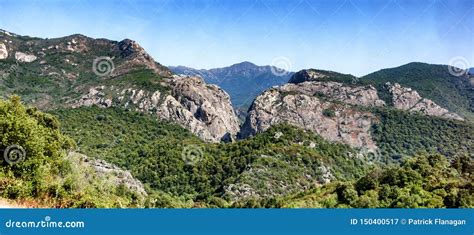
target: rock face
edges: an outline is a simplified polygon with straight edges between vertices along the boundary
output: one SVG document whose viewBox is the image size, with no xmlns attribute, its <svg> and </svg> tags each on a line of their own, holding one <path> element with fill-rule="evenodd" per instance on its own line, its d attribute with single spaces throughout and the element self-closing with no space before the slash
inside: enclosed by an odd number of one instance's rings
<svg viewBox="0 0 474 235">
<path fill-rule="evenodd" d="M 371 135 L 371 127 L 378 121 L 376 116 L 366 109 L 362 109 L 359 107 L 379 107 L 388 105 L 380 99 L 376 88 L 370 85 L 362 86 L 356 86 L 351 83 L 352 76 L 328 71 L 323 71 L 310 69 L 298 72 L 290 79 L 289 84 L 267 90 L 254 100 L 239 134 L 239 138 L 245 138 L 264 131 L 273 125 L 283 123 L 291 124 L 314 132 L 329 140 L 345 143 L 353 147 L 366 148 L 370 151 L 376 151 L 377 147 Z M 427 115 L 453 119 L 463 120 L 459 115 L 452 113 L 436 104 L 431 100 L 423 98 L 415 91 L 409 88 L 402 87 L 398 84 L 387 83 L 385 87 L 392 98 L 393 108 L 422 113 Z M 341 80 L 345 82 L 341 83 L 332 80 Z"/>
<path fill-rule="evenodd" d="M 410 88 L 402 87 L 397 83 L 393 84 L 389 83 L 386 83 L 386 86 L 392 97 L 393 104 L 395 108 L 415 112 L 420 112 L 426 115 L 460 120 L 464 119 L 457 114 L 449 112 L 447 109 L 441 107 L 432 101 L 428 99 L 423 98 L 419 95 L 417 91 L 413 90 Z"/>
<path fill-rule="evenodd" d="M 4 43 L 0 43 L 0 59 L 4 59 L 8 58 L 8 51 Z"/>
<path fill-rule="evenodd" d="M 188 113 L 192 114 L 189 124 L 185 124 L 194 132 L 203 133 L 199 135 L 205 139 L 229 141 L 234 138 L 239 130 L 239 122 L 232 108 L 229 95 L 223 90 L 217 86 L 204 83 L 202 79 L 198 77 L 175 76 L 170 81 L 170 85 L 172 89 L 172 96 L 187 110 L 184 112 L 188 117 Z M 172 119 L 179 119 L 179 112 L 173 112 L 171 109 L 169 113 Z"/>
<path fill-rule="evenodd" d="M 206 83 L 218 85 L 230 95 L 232 104 L 243 120 L 250 105 L 252 101 L 261 93 L 267 89 L 277 85 L 281 85 L 286 84 L 294 72 L 279 70 L 275 67 L 269 66 L 258 66 L 250 62 L 242 62 L 227 67 L 210 69 L 209 70 L 201 69 L 195 69 L 183 66 L 171 67 L 170 68 L 174 73 L 192 76 L 199 76 L 203 78 Z M 276 69 L 280 72 L 275 73 Z"/>
<path fill-rule="evenodd" d="M 50 109 L 97 105 L 101 107 L 121 107 L 131 110 L 150 113 L 160 119 L 180 124 L 206 141 L 230 141 L 235 137 L 239 129 L 237 118 L 233 111 L 229 97 L 223 90 L 215 86 L 206 84 L 200 78 L 174 76 L 168 68 L 158 63 L 135 41 L 128 39 L 120 41 L 115 41 L 104 39 L 95 39 L 77 34 L 61 38 L 47 39 L 31 38 L 26 36 L 20 37 L 0 31 L 1 55 L 7 56 L 6 45 L 17 61 L 22 63 L 21 68 L 30 71 L 36 76 L 46 80 L 48 85 L 24 95 L 23 98 L 41 109 Z M 23 88 L 28 89 L 31 85 L 19 79 L 16 89 L 0 87 L 1 92 L 0 96 L 8 96 Z M 4 74 L 10 71 L 0 70 Z"/>
<path fill-rule="evenodd" d="M 124 39 L 114 45 L 112 50 L 118 52 L 122 58 L 126 58 L 125 62 L 116 68 L 116 73 L 120 74 L 127 73 L 132 68 L 143 66 L 153 70 L 156 73 L 162 76 L 170 76 L 173 74 L 167 68 L 159 64 L 136 42 L 132 40 L 128 39 Z"/>
<path fill-rule="evenodd" d="M 21 52 L 16 52 L 15 55 L 15 59 L 20 62 L 21 62 L 29 63 L 34 61 L 38 58 L 34 55 L 28 54 Z"/>
<path fill-rule="evenodd" d="M 298 72 L 293 75 L 288 82 L 289 83 L 298 84 L 298 83 L 314 81 L 339 81 L 337 80 L 355 82 L 358 80 L 355 76 L 347 74 L 343 74 L 331 71 L 322 70 L 310 69 L 306 69 Z"/>
<path fill-rule="evenodd" d="M 201 78 L 196 77 L 178 76 L 174 76 L 166 81 L 171 90 L 170 92 L 156 91 L 152 92 L 141 89 L 134 89 L 132 88 L 124 89 L 102 86 L 90 88 L 88 93 L 82 96 L 80 99 L 72 101 L 71 107 L 98 105 L 100 107 L 108 107 L 115 106 L 128 108 L 137 111 L 151 113 L 160 119 L 172 121 L 181 125 L 205 140 L 214 142 L 223 141 L 230 141 L 234 139 L 239 129 L 239 126 L 237 118 L 233 111 L 229 97 L 223 90 L 214 85 L 209 85 L 203 82 Z M 115 94 L 111 97 L 105 94 Z"/>
<path fill-rule="evenodd" d="M 365 147 L 374 151 L 377 147 L 371 136 L 371 126 L 376 120 L 375 116 L 368 112 L 360 111 L 352 107 L 352 105 L 371 106 L 380 106 L 385 105 L 383 101 L 379 99 L 375 88 L 371 87 L 351 87 L 335 82 L 303 82 L 298 84 L 288 84 L 281 87 L 273 88 L 268 90 L 258 97 L 256 99 L 250 108 L 249 113 L 240 133 L 240 137 L 244 138 L 266 130 L 272 125 L 282 123 L 288 123 L 317 133 L 327 140 L 342 142 L 354 147 Z"/>
</svg>

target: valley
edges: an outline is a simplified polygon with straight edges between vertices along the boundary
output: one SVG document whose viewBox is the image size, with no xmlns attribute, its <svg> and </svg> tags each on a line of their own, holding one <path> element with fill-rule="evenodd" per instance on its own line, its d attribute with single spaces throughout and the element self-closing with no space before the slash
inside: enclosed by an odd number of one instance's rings
<svg viewBox="0 0 474 235">
<path fill-rule="evenodd" d="M 169 68 L 157 62 L 135 41 L 128 39 L 120 41 L 92 38 L 79 34 L 55 39 L 44 39 L 20 35 L 0 30 L 0 149 L 4 149 L 0 170 L 0 198 L 19 201 L 30 200 L 46 207 L 112 208 L 117 207 L 201 208 L 314 207 L 320 208 L 349 207 L 359 208 L 388 207 L 405 208 L 474 207 L 473 167 L 474 155 L 474 97 L 472 75 L 455 76 L 449 73 L 448 65 L 435 65 L 417 62 L 378 71 L 361 77 L 318 69 L 308 69 L 274 75 L 275 67 L 243 62 L 219 69 L 202 70 L 179 66 Z M 26 154 L 23 160 L 13 164 L 7 160 L 7 148 L 13 145 L 21 146 Z"/>
</svg>

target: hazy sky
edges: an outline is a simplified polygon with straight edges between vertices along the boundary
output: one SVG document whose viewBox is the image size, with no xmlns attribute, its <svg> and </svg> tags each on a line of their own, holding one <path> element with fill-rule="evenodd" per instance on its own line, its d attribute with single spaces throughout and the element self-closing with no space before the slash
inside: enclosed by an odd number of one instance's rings
<svg viewBox="0 0 474 235">
<path fill-rule="evenodd" d="M 306 68 L 326 69 L 358 75 L 363 75 L 382 68 L 398 66 L 413 61 L 446 64 L 454 57 L 462 57 L 474 68 L 474 0 L 411 0 L 407 1 L 395 0 L 331 0 L 219 0 L 177 1 L 173 0 L 139 1 L 126 0 L 116 1 L 83 0 L 59 1 L 45 0 L 41 1 L 0 0 L 0 28 L 19 34 L 50 38 L 79 33 L 92 37 L 119 40 L 129 38 L 137 41 L 159 62 L 166 65 L 183 65 L 198 68 L 208 68 L 221 67 L 244 61 L 250 61 L 260 65 L 275 64 L 289 67 L 294 71 Z"/>
</svg>

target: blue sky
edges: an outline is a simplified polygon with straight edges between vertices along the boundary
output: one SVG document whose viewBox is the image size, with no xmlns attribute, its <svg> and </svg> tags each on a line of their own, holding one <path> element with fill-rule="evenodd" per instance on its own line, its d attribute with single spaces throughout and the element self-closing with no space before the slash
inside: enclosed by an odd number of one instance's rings
<svg viewBox="0 0 474 235">
<path fill-rule="evenodd" d="M 393 67 L 414 61 L 442 64 L 448 64 L 453 57 L 462 57 L 474 68 L 474 0 L 408 0 L 331 0 L 217 0 L 177 1 L 173 0 L 139 1 L 128 0 L 114 1 L 72 0 L 68 1 L 52 0 L 37 1 L 9 0 L 0 0 L 0 28 L 19 34 L 51 38 L 80 33 L 91 37 L 118 40 L 129 38 L 137 41 L 159 62 L 166 65 L 183 65 L 198 68 L 208 68 L 221 67 L 244 61 L 250 61 L 260 65 L 273 64 L 276 58 L 286 58 L 283 62 L 294 71 L 306 68 L 326 69 L 358 75 L 362 75 L 387 67 Z"/>
</svg>

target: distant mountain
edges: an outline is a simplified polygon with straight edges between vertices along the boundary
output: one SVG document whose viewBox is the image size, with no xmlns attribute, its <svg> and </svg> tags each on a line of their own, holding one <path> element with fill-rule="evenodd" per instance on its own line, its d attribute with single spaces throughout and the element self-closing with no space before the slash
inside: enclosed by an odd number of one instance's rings
<svg viewBox="0 0 474 235">
<path fill-rule="evenodd" d="M 469 71 L 470 74 L 473 75 L 474 75 L 474 68 L 470 68 Z"/>
<path fill-rule="evenodd" d="M 466 76 L 454 76 L 450 74 L 447 65 L 438 65 L 414 62 L 394 68 L 383 69 L 360 78 L 360 82 L 365 83 L 374 84 L 378 90 L 383 90 L 382 87 L 388 82 L 393 83 L 397 83 L 405 87 L 411 88 L 415 90 L 423 97 L 431 100 L 443 107 L 464 117 L 468 120 L 474 121 L 474 86 Z M 387 98 L 381 93 L 382 98 Z"/>
<path fill-rule="evenodd" d="M 258 66 L 250 62 L 242 62 L 228 67 L 211 69 L 207 70 L 203 69 L 195 69 L 183 66 L 169 67 L 174 73 L 187 75 L 200 76 L 208 83 L 215 84 L 219 86 L 227 92 L 231 97 L 231 102 L 239 114 L 245 113 L 255 97 L 265 90 L 273 86 L 285 84 L 294 73 L 292 72 L 283 73 L 280 69 L 276 75 L 274 71 L 278 68 L 270 66 Z"/>
</svg>

